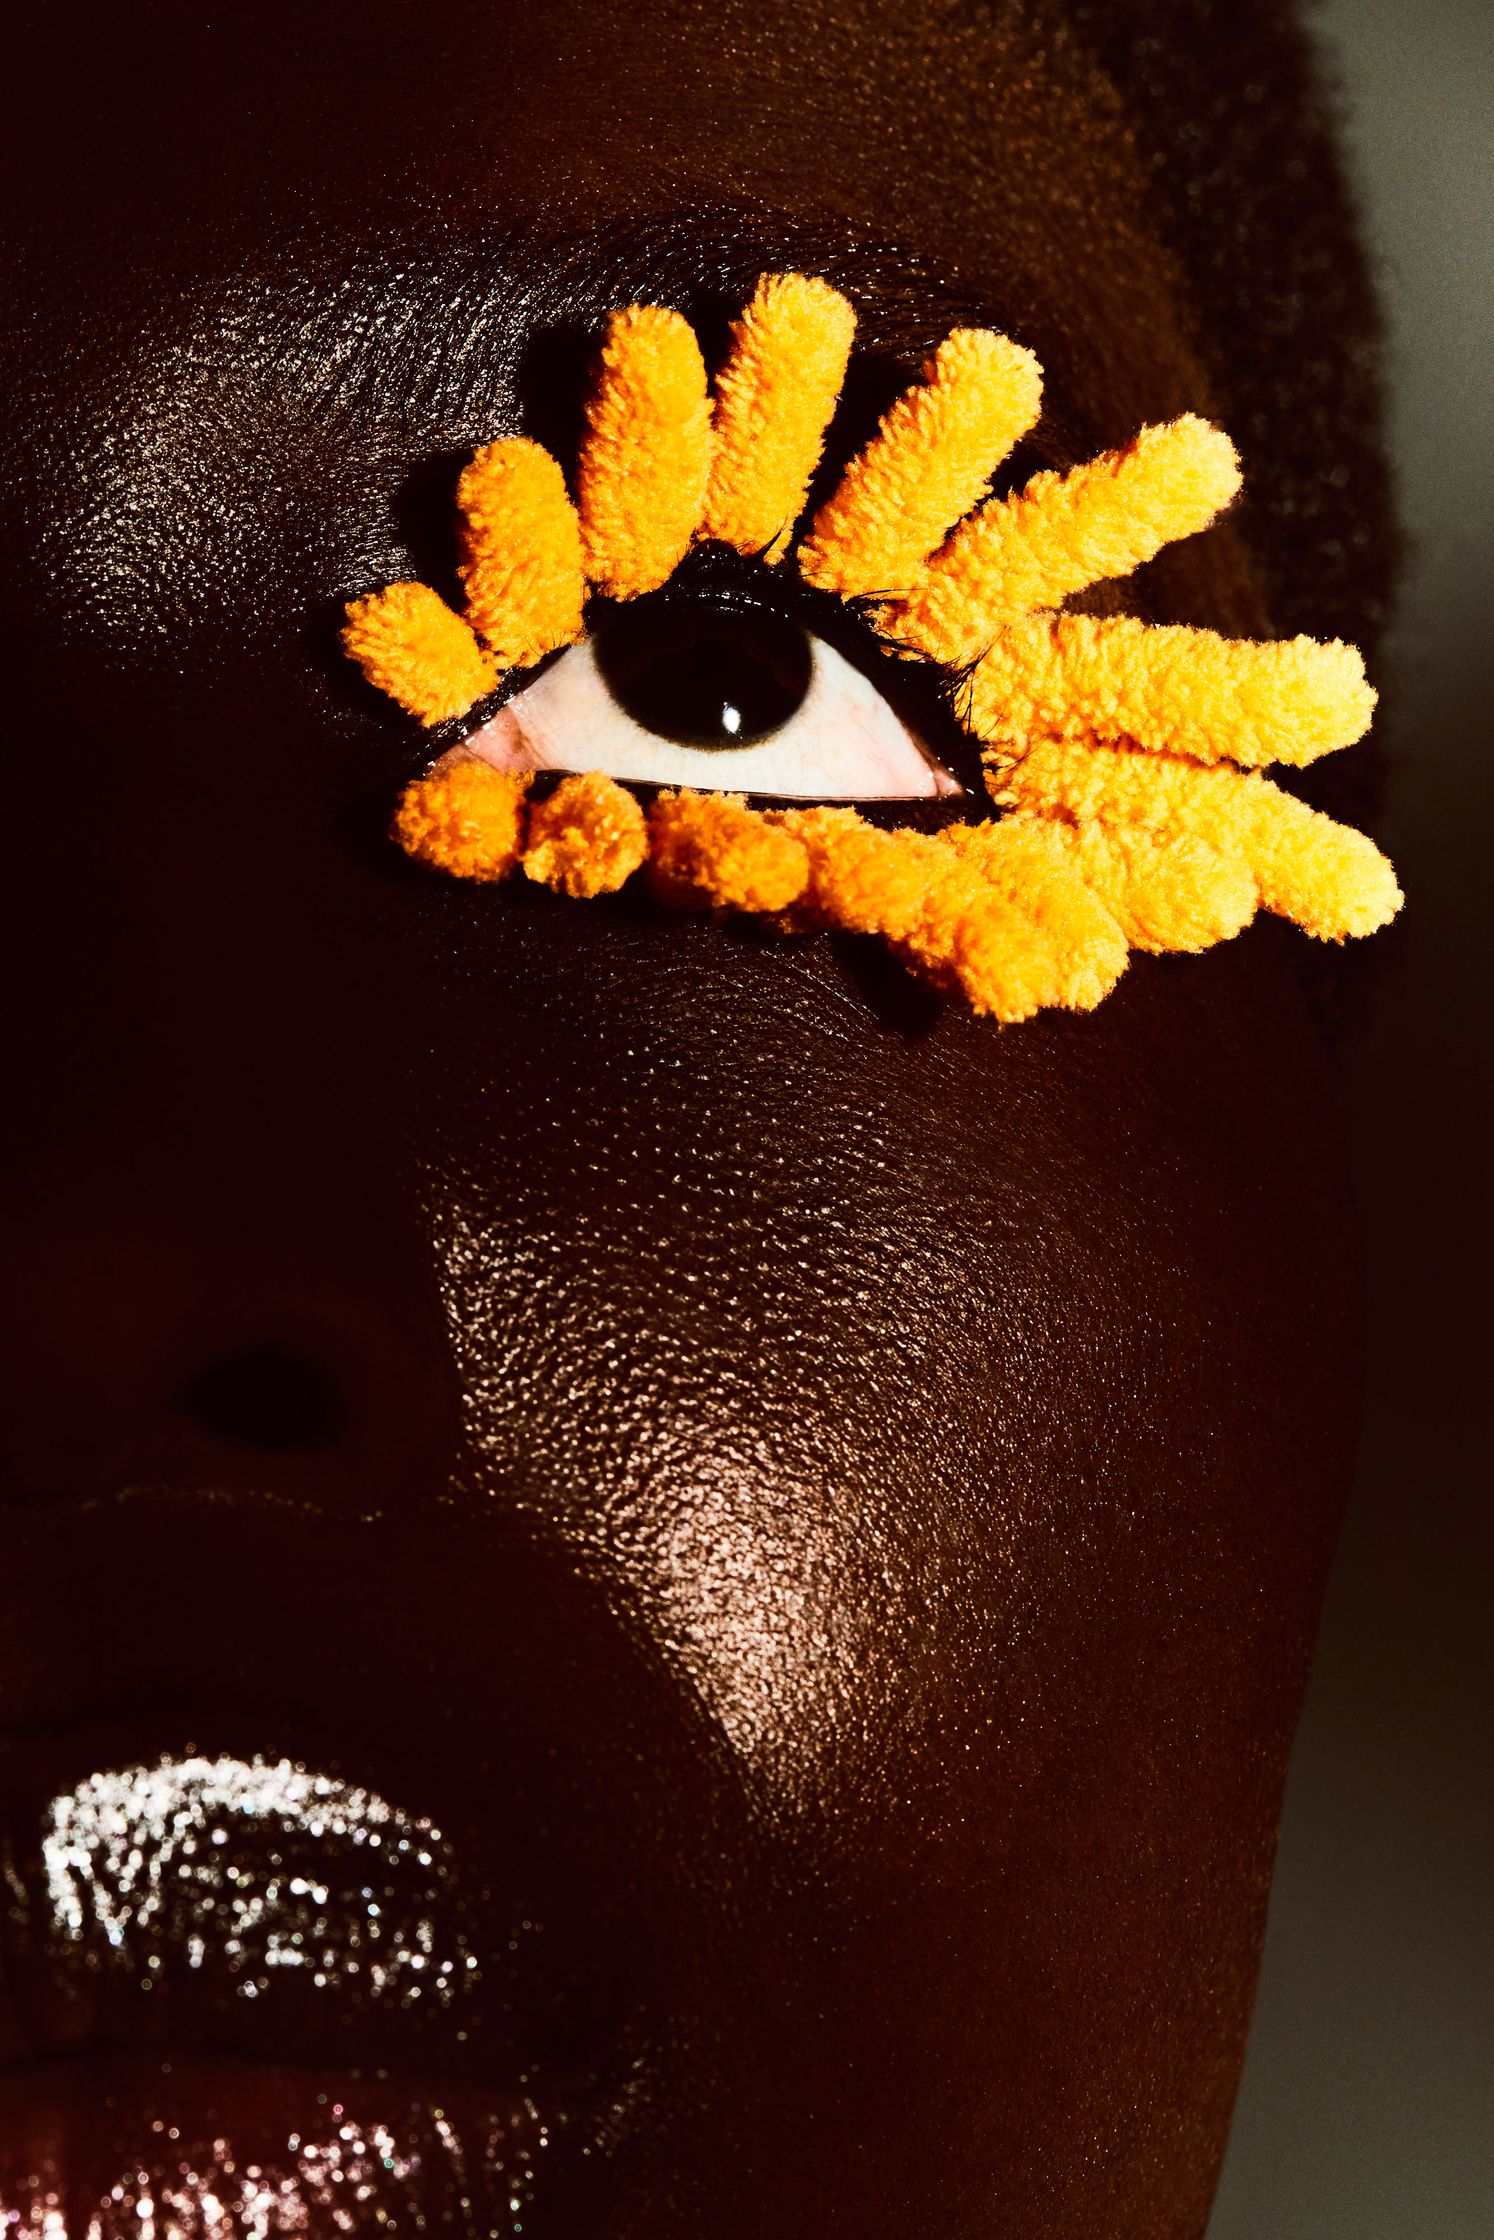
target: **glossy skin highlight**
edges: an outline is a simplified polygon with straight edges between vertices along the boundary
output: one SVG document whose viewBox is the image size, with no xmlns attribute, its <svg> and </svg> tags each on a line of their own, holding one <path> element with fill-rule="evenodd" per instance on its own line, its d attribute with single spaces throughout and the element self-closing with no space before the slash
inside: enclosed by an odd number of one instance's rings
<svg viewBox="0 0 1494 2240">
<path fill-rule="evenodd" d="M 224 26 L 153 15 L 147 57 L 106 10 L 68 17 L 70 144 L 56 133 L 57 35 L 37 17 L 8 186 L 31 322 L 6 336 L 6 675 L 14 726 L 4 846 L 21 1082 L 7 1102 L 6 1493 L 0 1532 L 0 1793 L 18 1793 L 46 1736 L 109 1726 L 115 1766 L 163 1749 L 324 1763 L 492 1854 L 494 1879 L 542 1898 L 567 2032 L 615 2085 L 616 2120 L 527 2229 L 563 2240 L 746 2240 L 754 2234 L 1190 2240 L 1203 2229 L 1243 2042 L 1284 1764 L 1354 1424 L 1350 1249 L 1326 1071 L 1274 928 L 1201 959 L 1138 959 L 1098 1013 L 997 1032 L 849 944 L 766 944 L 626 898 L 587 906 L 425 877 L 383 838 L 412 742 L 336 652 L 341 601 L 440 562 L 455 467 L 478 442 L 572 428 L 568 347 L 634 295 L 726 319 L 763 269 L 826 269 L 900 378 L 967 311 L 1019 336 L 1048 369 L 1048 408 L 1029 464 L 1061 466 L 1208 399 L 1131 154 L 1080 61 L 1029 31 L 888 7 L 419 9 L 387 0 L 350 26 L 265 5 Z M 1158 617 L 1254 634 L 1265 617 L 1243 548 L 1228 524 L 1154 563 L 1147 592 Z M 267 1415 L 268 1360 L 307 1405 Z"/>
</svg>

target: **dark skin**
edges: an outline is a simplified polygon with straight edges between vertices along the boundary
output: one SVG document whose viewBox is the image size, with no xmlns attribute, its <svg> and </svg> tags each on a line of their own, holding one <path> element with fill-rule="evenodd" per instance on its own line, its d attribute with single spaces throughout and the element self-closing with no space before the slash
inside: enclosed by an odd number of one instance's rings
<svg viewBox="0 0 1494 2240">
<path fill-rule="evenodd" d="M 1187 2240 L 1204 2229 L 1244 2040 L 1284 1767 L 1354 1426 L 1351 1250 L 1327 1073 L 1275 927 L 1201 959 L 1138 960 L 1100 1011 L 1000 1030 L 905 986 L 851 943 L 760 941 L 624 899 L 585 906 L 432 879 L 382 840 L 413 741 L 335 656 L 340 600 L 440 563 L 455 462 L 479 440 L 565 418 L 572 353 L 616 302 L 663 300 L 719 325 L 765 268 L 828 271 L 857 301 L 870 358 L 888 377 L 973 314 L 1036 348 L 1049 380 L 1032 463 L 1065 463 L 1210 396 L 1129 145 L 1086 64 L 1045 32 L 883 7 L 416 8 L 386 0 L 352 24 L 253 6 L 221 27 L 153 10 L 145 54 L 110 10 L 37 25 L 10 156 L 29 319 L 7 331 L 6 685 L 18 723 L 5 820 L 19 1078 L 5 1104 L 10 1201 L 0 1783 L 21 1794 L 40 1737 L 119 1726 L 111 1764 L 164 1749 L 286 1754 L 377 1783 L 487 1848 L 547 1924 L 538 2034 L 620 2111 L 524 2226 L 568 2240 L 928 2235 L 930 2240 Z M 1141 611 L 1249 632 L 1268 624 L 1242 545 L 1226 523 L 1126 587 Z"/>
</svg>

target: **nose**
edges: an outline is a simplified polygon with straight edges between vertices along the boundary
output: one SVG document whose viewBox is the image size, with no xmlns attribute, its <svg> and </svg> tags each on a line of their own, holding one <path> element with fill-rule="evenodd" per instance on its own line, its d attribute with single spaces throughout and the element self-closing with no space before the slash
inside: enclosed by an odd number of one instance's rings
<svg viewBox="0 0 1494 2240">
<path fill-rule="evenodd" d="M 0 1505 L 65 1505 L 162 1485 L 275 1498 L 330 1515 L 368 1516 L 420 1506 L 442 1490 L 459 1434 L 458 1394 L 439 1309 L 418 1236 L 402 1237 L 386 1203 L 360 1224 L 344 1206 L 269 1193 L 249 1175 L 240 1205 L 206 1210 L 189 1198 L 124 1205 L 95 1179 L 81 1202 L 28 1220 L 8 1252 L 12 1282 L 0 1327 L 4 1391 L 0 1435 Z"/>
<path fill-rule="evenodd" d="M 259 1344 L 220 1354 L 189 1375 L 180 1392 L 186 1416 L 210 1437 L 255 1453 L 314 1451 L 331 1443 L 346 1424 L 345 1398 L 335 1374 L 311 1356 L 288 1347 Z"/>
<path fill-rule="evenodd" d="M 279 829 L 248 836 L 246 813 L 199 821 L 177 846 L 163 813 L 127 852 L 129 801 L 116 792 L 108 829 L 90 834 L 89 880 L 64 911 L 40 875 L 17 926 L 29 967 L 12 993 L 9 1040 L 23 1060 L 0 1107 L 0 1504 L 72 1503 L 147 1484 L 253 1492 L 326 1512 L 364 1514 L 428 1500 L 445 1483 L 457 1434 L 459 1397 L 416 1187 L 404 1084 L 419 1075 L 403 1037 L 397 952 L 354 873 L 331 895 L 337 868 L 297 866 Z M 230 835 L 209 856 L 203 829 Z"/>
</svg>

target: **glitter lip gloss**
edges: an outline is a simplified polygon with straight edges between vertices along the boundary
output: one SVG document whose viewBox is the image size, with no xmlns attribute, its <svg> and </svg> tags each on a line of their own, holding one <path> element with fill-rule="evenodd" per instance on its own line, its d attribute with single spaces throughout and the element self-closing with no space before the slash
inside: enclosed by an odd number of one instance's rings
<svg viewBox="0 0 1494 2240">
<path fill-rule="evenodd" d="M 539 2184 L 558 2143 L 555 2126 L 523 2097 L 502 2106 L 478 2090 L 194 2062 L 185 2065 L 135 2056 L 56 2065 L 31 2075 L 0 2078 L 0 2234 L 7 2240 L 38 2234 L 54 2240 L 269 2240 L 405 2230 L 499 2236 L 539 2234 L 534 2212 Z"/>
<path fill-rule="evenodd" d="M 538 1924 L 465 1877 L 457 1849 L 433 1821 L 406 1813 L 376 1792 L 288 1760 L 186 1754 L 96 1771 L 49 1797 L 2 1849 L 5 2046 L 14 2064 L 0 2079 L 0 2240 L 38 2231 L 55 2240 L 229 2240 L 229 2235 L 329 2234 L 401 2227 L 508 2235 L 534 2231 L 535 2175 L 568 2128 L 549 2078 L 521 2060 L 513 2023 Z"/>
</svg>

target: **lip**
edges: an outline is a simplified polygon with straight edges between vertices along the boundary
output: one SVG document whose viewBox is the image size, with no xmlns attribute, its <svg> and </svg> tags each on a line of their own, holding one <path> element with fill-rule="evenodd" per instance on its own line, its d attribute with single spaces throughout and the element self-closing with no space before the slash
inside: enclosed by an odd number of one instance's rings
<svg viewBox="0 0 1494 2240">
<path fill-rule="evenodd" d="M 301 2166 L 330 2107 L 406 2173 L 396 2229 L 561 2231 L 580 2156 L 632 2128 L 651 2100 L 655 2034 L 634 1976 L 633 1955 L 670 1914 L 669 1823 L 639 1784 L 639 1765 L 668 1777 L 630 1738 L 662 1727 L 630 1664 L 602 1684 L 565 1650 L 573 1626 L 605 1641 L 574 1580 L 544 1551 L 430 1515 L 415 1530 L 166 1495 L 6 1520 L 9 1560 L 0 1579 L 0 1625 L 12 1645 L 0 1725 L 0 2234 L 46 2216 L 52 2194 L 73 2204 L 51 2240 L 84 2240 L 116 2187 L 169 2186 L 194 2156 L 205 2185 L 222 2156 L 277 2172 L 302 2221 L 267 2230 L 342 2231 Z M 211 1845 L 213 1803 L 196 1834 L 247 1873 L 237 1892 L 239 1952 L 227 1951 L 233 1908 L 222 1884 L 141 1914 L 135 1900 L 184 1862 L 157 1838 L 88 1862 L 82 1936 L 62 1936 L 43 1843 L 61 1799 L 165 1765 L 237 1761 L 365 1793 L 330 1843 L 298 1822 L 288 1849 L 250 1812 L 234 1845 Z M 401 1923 L 430 1925 L 371 1996 L 368 1890 Z M 384 1896 L 360 1867 L 391 1826 L 411 1841 Z M 447 1998 L 413 1998 L 417 1955 L 462 1988 Z M 178 2219 L 119 2224 L 139 2240 L 210 2231 Z M 447 2211 L 456 2162 L 487 2221 Z M 148 1626 L 128 1585 L 149 1567 L 158 1587 Z M 315 1945 L 321 1971 L 284 1962 L 293 1935 Z M 224 1612 L 274 1613 L 273 1630 L 226 1622 Z M 615 1763 L 644 1798 L 633 1806 L 608 1774 Z M 426 1867 L 416 1841 L 440 1836 Z"/>
<path fill-rule="evenodd" d="M 8 1824 L 0 1834 L 5 2029 L 31 2057 L 82 2046 L 202 2047 L 236 2057 L 294 2047 L 300 2061 L 348 2059 L 351 2029 L 358 2062 L 386 2069 L 435 2059 L 454 2077 L 500 2073 L 527 2087 L 515 2045 L 515 2021 L 533 1999 L 534 1953 L 542 1927 L 530 1905 L 500 1890 L 432 1821 L 403 1809 L 376 1791 L 290 1759 L 191 1753 L 102 1765 L 40 1798 L 11 1783 Z"/>
<path fill-rule="evenodd" d="M 564 2145 L 563 2128 L 527 2097 L 394 2078 L 112 2054 L 0 2077 L 0 2231 L 43 2231 L 61 2240 L 226 2240 L 243 2233 L 325 2235 L 388 2229 L 519 2235 L 530 2229 L 544 2179 Z"/>
<path fill-rule="evenodd" d="M 542 2057 L 525 2056 L 520 2022 L 541 1925 L 514 1900 L 506 1908 L 440 1829 L 377 1794 L 289 1761 L 197 1755 L 104 1767 L 37 1802 L 12 1783 L 10 1825 L 0 1846 L 3 2064 L 0 2068 L 0 2231 L 52 2217 L 55 2240 L 163 2227 L 170 2235 L 248 2230 L 271 2213 L 287 2231 L 347 2231 L 337 2212 L 356 2199 L 360 2229 L 410 2218 L 429 2230 L 476 2217 L 485 2231 L 522 2231 L 538 2174 L 584 2100 L 573 2077 L 564 2103 Z"/>
</svg>

